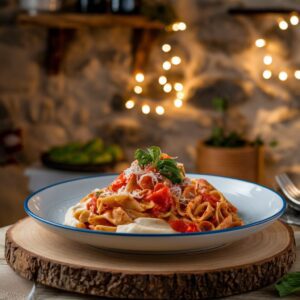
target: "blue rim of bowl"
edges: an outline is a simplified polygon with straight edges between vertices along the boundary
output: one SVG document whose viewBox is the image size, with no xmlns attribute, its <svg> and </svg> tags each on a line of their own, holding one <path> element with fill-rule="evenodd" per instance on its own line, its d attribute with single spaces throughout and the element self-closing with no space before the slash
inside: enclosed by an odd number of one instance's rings
<svg viewBox="0 0 300 300">
<path fill-rule="evenodd" d="M 187 176 L 206 176 L 222 178 L 234 180 L 249 183 L 266 189 L 272 192 L 277 195 L 282 202 L 282 208 L 275 214 L 265 219 L 261 220 L 248 224 L 236 227 L 226 229 L 203 232 L 182 233 L 168 234 L 160 234 L 150 233 L 146 234 L 140 233 L 121 233 L 113 232 L 97 231 L 86 229 L 78 228 L 47 220 L 37 215 L 30 210 L 28 206 L 29 201 L 37 194 L 47 189 L 49 189 L 55 186 L 64 184 L 69 182 L 85 180 L 92 178 L 114 176 L 118 175 L 115 173 L 104 173 L 106 174 L 101 174 L 71 179 L 52 184 L 42 188 L 34 192 L 27 197 L 24 202 L 24 209 L 27 214 L 31 217 L 45 224 L 60 228 L 83 233 L 93 234 L 100 235 L 117 236 L 138 237 L 179 237 L 194 236 L 211 235 L 221 233 L 227 233 L 231 232 L 245 229 L 268 223 L 269 221 L 278 219 L 282 215 L 286 209 L 287 204 L 283 196 L 274 190 L 264 185 L 258 184 L 254 182 L 249 181 L 235 178 L 231 177 L 208 174 L 187 173 Z"/>
</svg>

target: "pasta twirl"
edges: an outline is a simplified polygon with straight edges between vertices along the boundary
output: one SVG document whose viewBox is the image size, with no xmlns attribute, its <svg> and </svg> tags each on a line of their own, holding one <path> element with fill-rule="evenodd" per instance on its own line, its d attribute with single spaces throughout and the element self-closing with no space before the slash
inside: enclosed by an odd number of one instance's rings
<svg viewBox="0 0 300 300">
<path fill-rule="evenodd" d="M 107 187 L 95 190 L 83 198 L 80 203 L 73 207 L 72 215 L 76 220 L 76 227 L 93 230 L 110 231 L 116 231 L 119 226 L 133 223 L 139 218 L 157 218 L 165 221 L 176 232 L 197 232 L 224 229 L 243 225 L 243 220 L 237 215 L 237 208 L 228 201 L 221 192 L 204 179 L 191 179 L 185 176 L 183 165 L 179 163 L 173 158 L 166 154 L 162 153 L 158 147 L 151 147 L 147 151 L 137 150 L 135 159 L 129 168 L 125 170 Z"/>
</svg>

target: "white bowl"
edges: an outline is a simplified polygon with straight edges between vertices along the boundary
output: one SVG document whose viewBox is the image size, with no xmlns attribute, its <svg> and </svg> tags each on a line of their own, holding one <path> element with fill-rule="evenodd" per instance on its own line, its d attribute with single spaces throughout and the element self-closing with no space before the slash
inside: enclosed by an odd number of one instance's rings
<svg viewBox="0 0 300 300">
<path fill-rule="evenodd" d="M 108 175 L 96 176 L 72 180 L 59 183 L 46 187 L 30 195 L 25 201 L 24 207 L 27 214 L 33 218 L 42 226 L 48 230 L 71 240 L 105 249 L 120 251 L 165 252 L 175 252 L 202 251 L 211 250 L 225 245 L 241 239 L 261 230 L 271 224 L 282 215 L 286 208 L 286 204 L 284 200 L 278 193 L 264 186 L 241 180 L 225 177 L 209 175 L 195 174 L 186 174 L 192 178 L 203 178 L 207 180 L 224 194 L 238 209 L 238 213 L 245 222 L 243 226 L 222 230 L 212 231 L 208 232 L 168 234 L 144 234 L 118 233 L 95 231 L 76 228 L 64 225 L 64 215 L 69 207 L 79 202 L 80 199 L 94 189 L 104 187 L 110 184 L 117 175 Z"/>
</svg>

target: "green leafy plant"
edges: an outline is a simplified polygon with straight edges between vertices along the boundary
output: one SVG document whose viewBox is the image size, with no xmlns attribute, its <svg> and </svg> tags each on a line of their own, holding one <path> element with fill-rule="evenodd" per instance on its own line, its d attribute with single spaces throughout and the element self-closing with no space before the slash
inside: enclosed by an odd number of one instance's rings
<svg viewBox="0 0 300 300">
<path fill-rule="evenodd" d="M 216 123 L 217 125 L 212 128 L 212 133 L 210 138 L 206 142 L 207 145 L 218 147 L 242 147 L 247 143 L 245 139 L 238 132 L 232 131 L 228 132 L 227 125 L 227 119 L 228 101 L 224 98 L 217 97 L 212 100 L 213 108 L 220 114 L 219 118 Z"/>
<path fill-rule="evenodd" d="M 248 141 L 244 138 L 242 134 L 236 131 L 228 131 L 227 121 L 228 115 L 227 113 L 228 109 L 228 101 L 224 98 L 217 97 L 212 100 L 212 103 L 215 111 L 219 113 L 219 117 L 216 121 L 216 125 L 212 129 L 211 135 L 205 142 L 206 145 L 217 147 L 226 147 L 230 148 L 237 147 L 242 147 L 247 145 L 256 146 L 260 146 L 264 145 L 264 142 L 260 136 L 258 136 L 252 141 Z M 274 140 L 270 142 L 269 146 L 273 147 L 277 146 L 278 142 Z"/>
<path fill-rule="evenodd" d="M 275 286 L 276 289 L 281 297 L 283 297 L 296 292 L 300 292 L 300 272 L 293 272 L 295 273 L 290 273 L 285 275 Z"/>
<path fill-rule="evenodd" d="M 158 170 L 158 172 L 170 180 L 174 183 L 181 183 L 184 177 L 183 171 L 178 167 L 177 161 L 173 158 L 164 158 L 159 147 L 155 146 L 150 146 L 147 150 L 137 149 L 135 153 L 135 159 L 137 159 L 140 166 L 143 167 L 150 165 Z"/>
</svg>

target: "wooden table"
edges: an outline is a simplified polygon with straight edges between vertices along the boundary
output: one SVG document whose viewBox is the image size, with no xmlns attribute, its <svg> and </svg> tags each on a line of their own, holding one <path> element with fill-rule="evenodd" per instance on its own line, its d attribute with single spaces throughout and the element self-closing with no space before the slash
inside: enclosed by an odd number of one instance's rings
<svg viewBox="0 0 300 300">
<path fill-rule="evenodd" d="M 4 258 L 4 254 L 5 234 L 8 228 L 9 227 L 0 228 L 0 299 L 12 299 L 16 300 L 21 299 L 36 300 L 41 299 L 45 300 L 56 299 L 60 300 L 65 299 L 75 300 L 76 299 L 97 299 L 94 297 L 82 296 L 80 295 L 69 293 L 39 285 L 35 285 L 31 282 L 24 279 L 15 274 L 7 264 Z M 246 294 L 237 295 L 232 297 L 223 298 L 229 300 L 241 300 L 248 299 L 246 300 L 268 299 L 268 300 L 275 299 L 280 299 L 273 286 L 271 286 L 260 290 Z M 300 227 L 293 227 L 297 246 L 297 259 L 291 271 L 300 271 Z M 294 300 L 299 299 L 300 293 L 298 293 L 283 299 L 290 300 Z"/>
</svg>

